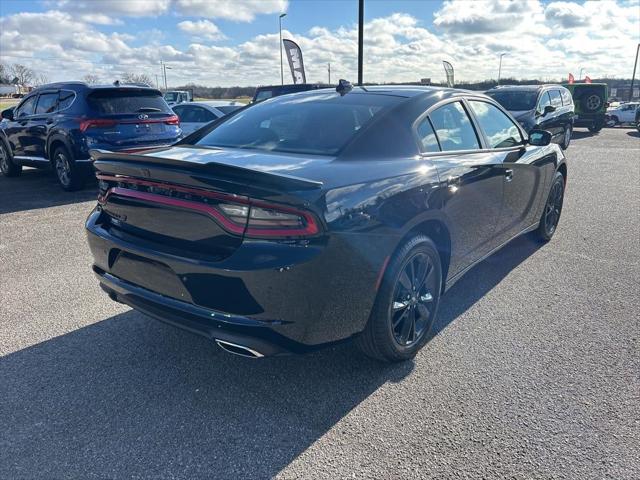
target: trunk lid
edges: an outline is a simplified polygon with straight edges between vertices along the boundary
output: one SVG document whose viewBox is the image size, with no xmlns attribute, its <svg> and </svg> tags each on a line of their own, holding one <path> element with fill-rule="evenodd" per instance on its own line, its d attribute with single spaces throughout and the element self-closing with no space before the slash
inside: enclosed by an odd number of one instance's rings
<svg viewBox="0 0 640 480">
<path fill-rule="evenodd" d="M 255 159 L 241 167 L 239 158 L 232 152 L 211 154 L 210 149 L 172 148 L 137 154 L 127 154 L 102 151 L 91 151 L 100 184 L 100 207 L 103 218 L 103 226 L 116 236 L 128 242 L 180 256 L 215 261 L 228 257 L 241 245 L 246 234 L 253 231 L 251 217 L 253 210 L 274 211 L 283 218 L 282 222 L 293 221 L 287 215 L 300 218 L 300 229 L 281 230 L 284 238 L 298 238 L 305 232 L 313 232 L 304 228 L 315 221 L 315 216 L 308 211 L 309 199 L 320 192 L 322 183 L 278 173 L 283 168 L 282 159 L 271 159 L 261 162 Z M 273 216 L 267 217 L 266 221 L 273 221 Z"/>
</svg>

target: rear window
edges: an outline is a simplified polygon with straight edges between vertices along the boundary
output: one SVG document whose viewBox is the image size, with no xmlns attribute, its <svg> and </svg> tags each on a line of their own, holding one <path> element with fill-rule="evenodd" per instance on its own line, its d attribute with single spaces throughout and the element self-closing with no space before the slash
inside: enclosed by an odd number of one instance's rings
<svg viewBox="0 0 640 480">
<path fill-rule="evenodd" d="M 356 133 L 376 117 L 401 100 L 397 97 L 365 94 L 351 94 L 342 97 L 334 92 L 321 95 L 295 95 L 278 98 L 257 104 L 233 116 L 229 120 L 222 123 L 197 142 L 198 145 L 220 147 L 244 148 L 280 152 L 326 155 L 335 155 L 353 138 Z"/>
<path fill-rule="evenodd" d="M 158 91 L 150 90 L 141 90 L 121 89 L 115 90 L 98 90 L 92 93 L 88 96 L 87 101 L 91 109 L 99 114 L 124 114 L 145 112 L 146 113 L 171 113 L 172 111 Z"/>
<path fill-rule="evenodd" d="M 486 94 L 493 98 L 501 104 L 507 111 L 523 111 L 532 110 L 535 108 L 538 95 L 538 90 L 514 90 L 511 89 L 507 90 L 486 91 Z"/>
<path fill-rule="evenodd" d="M 233 105 L 235 106 L 219 106 L 214 108 L 216 108 L 226 115 L 240 108 L 241 108 L 241 106 L 237 106 Z"/>
</svg>

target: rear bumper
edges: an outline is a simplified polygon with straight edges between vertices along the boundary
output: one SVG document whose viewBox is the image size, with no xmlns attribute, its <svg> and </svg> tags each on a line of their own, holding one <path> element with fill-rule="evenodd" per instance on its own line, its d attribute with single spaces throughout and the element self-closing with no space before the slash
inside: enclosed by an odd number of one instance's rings
<svg viewBox="0 0 640 480">
<path fill-rule="evenodd" d="M 219 339 L 251 348 L 265 355 L 307 351 L 323 344 L 342 340 L 362 331 L 368 319 L 377 291 L 377 280 L 389 247 L 396 239 L 387 239 L 333 235 L 322 243 L 304 245 L 265 241 L 246 241 L 231 256 L 215 262 L 181 257 L 172 252 L 164 252 L 141 241 L 125 241 L 101 224 L 101 211 L 95 209 L 86 222 L 88 240 L 94 259 L 94 269 L 101 284 L 111 297 L 155 318 L 212 339 Z M 122 256 L 131 258 L 126 269 L 117 263 Z"/>
<path fill-rule="evenodd" d="M 600 127 L 604 126 L 606 120 L 606 116 L 603 112 L 602 114 L 594 114 L 588 115 L 584 114 L 576 115 L 574 118 L 574 126 L 579 127 Z"/>
</svg>

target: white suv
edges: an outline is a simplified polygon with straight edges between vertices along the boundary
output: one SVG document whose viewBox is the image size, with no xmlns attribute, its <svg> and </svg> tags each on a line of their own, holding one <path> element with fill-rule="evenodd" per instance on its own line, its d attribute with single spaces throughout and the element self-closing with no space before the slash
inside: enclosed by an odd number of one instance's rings
<svg viewBox="0 0 640 480">
<path fill-rule="evenodd" d="M 618 124 L 631 123 L 635 122 L 635 117 L 636 111 L 640 105 L 640 102 L 627 102 L 629 103 L 624 103 L 612 108 L 607 109 L 607 114 L 608 118 L 607 123 L 608 126 L 613 126 Z"/>
</svg>

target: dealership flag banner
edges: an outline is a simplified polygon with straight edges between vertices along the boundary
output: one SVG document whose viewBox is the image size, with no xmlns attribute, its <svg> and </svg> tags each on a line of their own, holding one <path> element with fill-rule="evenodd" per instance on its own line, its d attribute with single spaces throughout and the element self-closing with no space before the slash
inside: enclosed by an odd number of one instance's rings
<svg viewBox="0 0 640 480">
<path fill-rule="evenodd" d="M 575 80 L 575 79 L 572 73 L 569 73 L 568 80 L 568 82 L 569 84 L 573 84 Z"/>
<path fill-rule="evenodd" d="M 454 70 L 452 64 L 446 61 L 443 61 L 443 65 L 446 73 L 448 87 L 453 88 L 454 86 Z"/>
<path fill-rule="evenodd" d="M 306 83 L 306 78 L 304 68 L 302 53 L 300 47 L 294 42 L 287 39 L 283 39 L 283 43 L 292 75 L 294 84 L 302 84 Z"/>
</svg>

